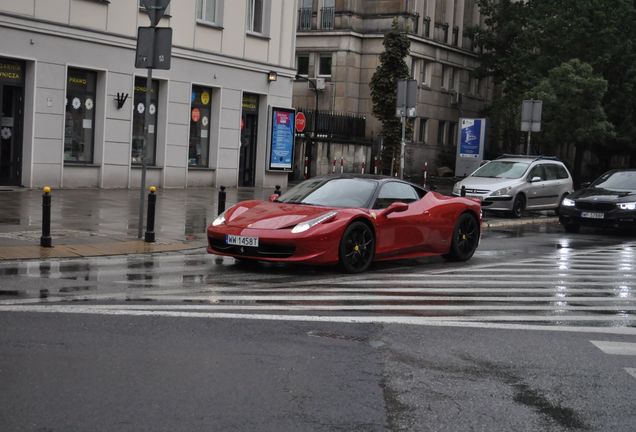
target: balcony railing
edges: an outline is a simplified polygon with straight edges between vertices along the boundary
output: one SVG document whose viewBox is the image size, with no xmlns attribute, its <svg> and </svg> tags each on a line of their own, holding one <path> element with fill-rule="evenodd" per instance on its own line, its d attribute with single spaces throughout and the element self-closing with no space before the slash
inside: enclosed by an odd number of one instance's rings
<svg viewBox="0 0 636 432">
<path fill-rule="evenodd" d="M 300 8 L 298 11 L 298 30 L 301 31 L 311 30 L 312 22 L 312 8 Z"/>
<path fill-rule="evenodd" d="M 321 10 L 321 29 L 334 29 L 335 19 L 335 7 L 322 7 Z"/>
</svg>

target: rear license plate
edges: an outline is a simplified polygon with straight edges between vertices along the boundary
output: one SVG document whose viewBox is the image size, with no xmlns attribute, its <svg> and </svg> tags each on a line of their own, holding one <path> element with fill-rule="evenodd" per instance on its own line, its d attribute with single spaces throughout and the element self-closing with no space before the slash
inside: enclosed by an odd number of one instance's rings
<svg viewBox="0 0 636 432">
<path fill-rule="evenodd" d="M 582 218 L 599 219 L 604 219 L 604 213 L 596 212 L 582 212 L 581 215 Z"/>
<path fill-rule="evenodd" d="M 258 247 L 259 243 L 258 237 L 252 237 L 232 235 L 226 235 L 226 243 L 229 245 L 233 245 L 249 247 Z"/>
</svg>

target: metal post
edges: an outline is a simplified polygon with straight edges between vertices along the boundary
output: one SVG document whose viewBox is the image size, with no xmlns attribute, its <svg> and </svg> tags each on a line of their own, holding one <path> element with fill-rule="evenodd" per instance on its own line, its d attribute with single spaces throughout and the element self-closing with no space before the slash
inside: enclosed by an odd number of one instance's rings
<svg viewBox="0 0 636 432">
<path fill-rule="evenodd" d="M 427 176 L 428 166 L 427 162 L 424 163 L 423 180 L 423 185 L 425 188 L 427 181 Z"/>
<path fill-rule="evenodd" d="M 406 125 L 405 116 L 401 116 L 402 126 L 401 144 L 400 159 L 400 178 L 403 179 L 404 177 L 404 170 L 405 148 L 405 131 Z M 406 106 L 405 108 L 404 112 L 405 110 L 406 112 Z"/>
<path fill-rule="evenodd" d="M 530 151 L 531 137 L 531 132 L 532 131 L 528 130 L 527 145 L 526 154 L 529 155 L 530 155 Z"/>
<path fill-rule="evenodd" d="M 220 189 L 218 193 L 218 200 L 217 204 L 218 212 L 219 215 L 225 211 L 226 197 L 225 186 L 220 186 Z"/>
<path fill-rule="evenodd" d="M 279 185 L 275 185 L 275 189 L 274 194 L 278 195 L 279 197 L 281 194 L 281 186 Z"/>
<path fill-rule="evenodd" d="M 365 161 L 362 161 L 361 171 L 361 175 L 362 173 L 364 176 L 365 172 L 366 165 Z"/>
<path fill-rule="evenodd" d="M 40 245 L 43 247 L 52 247 L 52 243 L 50 227 L 51 223 L 51 191 L 50 187 L 46 186 L 43 188 L 42 205 L 42 235 L 40 239 Z"/>
<path fill-rule="evenodd" d="M 138 238 L 141 239 L 143 231 L 143 224 L 144 202 L 145 195 L 146 173 L 147 169 L 146 164 L 146 153 L 150 136 L 149 132 L 150 124 L 150 112 L 149 108 L 151 101 L 152 79 L 152 68 L 148 68 L 148 71 L 146 85 L 145 106 L 144 117 L 144 137 L 142 147 L 142 170 L 141 174 L 140 199 L 138 225 Z"/>
<path fill-rule="evenodd" d="M 340 173 L 342 174 L 344 171 L 344 159 L 341 155 L 340 164 Z"/>
<path fill-rule="evenodd" d="M 463 185 L 462 185 L 460 193 L 460 196 L 465 197 L 466 195 L 466 187 Z"/>
<path fill-rule="evenodd" d="M 309 173 L 308 169 L 309 165 L 309 157 L 307 156 L 305 156 L 304 165 L 304 178 L 307 179 L 309 178 Z"/>
<path fill-rule="evenodd" d="M 336 158 L 334 158 L 333 161 L 332 170 L 332 174 L 335 174 L 336 164 Z"/>
<path fill-rule="evenodd" d="M 378 173 L 378 158 L 376 155 L 374 158 L 374 174 L 377 175 Z"/>
<path fill-rule="evenodd" d="M 145 242 L 155 242 L 155 234 L 154 230 L 155 220 L 155 213 L 156 203 L 157 197 L 155 193 L 156 191 L 156 187 L 152 186 L 149 189 L 148 201 L 147 218 L 147 222 L 145 234 Z"/>
</svg>

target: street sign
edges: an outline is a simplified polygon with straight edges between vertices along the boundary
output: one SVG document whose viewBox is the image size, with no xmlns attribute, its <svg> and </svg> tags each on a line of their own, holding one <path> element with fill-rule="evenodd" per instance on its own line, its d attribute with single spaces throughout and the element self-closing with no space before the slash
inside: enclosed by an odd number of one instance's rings
<svg viewBox="0 0 636 432">
<path fill-rule="evenodd" d="M 172 28 L 156 27 L 139 27 L 138 31 L 137 48 L 135 62 L 135 68 L 170 69 L 171 59 L 172 37 Z"/>
<path fill-rule="evenodd" d="M 297 112 L 295 121 L 295 125 L 296 131 L 300 133 L 304 132 L 306 125 L 306 118 L 303 112 Z"/>
<path fill-rule="evenodd" d="M 164 15 L 167 8 L 171 0 L 140 0 L 140 6 L 144 8 L 149 17 L 152 27 L 156 27 L 159 22 Z"/>
<path fill-rule="evenodd" d="M 542 100 L 523 100 L 522 108 L 521 123 L 521 131 L 540 132 L 541 130 Z"/>
<path fill-rule="evenodd" d="M 403 109 L 405 116 L 409 112 L 408 108 L 415 108 L 417 101 L 417 80 L 398 80 L 397 95 L 397 100 L 396 107 Z"/>
</svg>

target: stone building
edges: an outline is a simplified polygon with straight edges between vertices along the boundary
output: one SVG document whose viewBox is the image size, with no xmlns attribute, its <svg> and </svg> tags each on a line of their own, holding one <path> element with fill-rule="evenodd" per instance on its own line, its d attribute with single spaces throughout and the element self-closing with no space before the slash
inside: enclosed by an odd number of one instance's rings
<svg viewBox="0 0 636 432">
<path fill-rule="evenodd" d="M 436 168 L 443 165 L 452 167 L 454 163 L 459 117 L 478 118 L 492 92 L 490 81 L 470 77 L 469 72 L 476 67 L 478 60 L 470 39 L 465 36 L 466 29 L 474 25 L 483 25 L 475 0 L 299 0 L 297 27 L 296 66 L 301 79 L 294 81 L 294 107 L 313 107 L 318 96 L 318 110 L 345 113 L 355 113 L 366 118 L 365 139 L 374 143 L 372 154 L 378 154 L 379 148 L 381 125 L 373 116 L 369 84 L 379 62 L 384 33 L 390 29 L 394 20 L 407 32 L 410 40 L 410 56 L 406 60 L 411 69 L 411 78 L 418 80 L 418 91 L 416 117 L 413 121 L 413 139 L 407 143 L 406 152 L 405 175 L 413 179 L 421 178 L 424 162 L 434 173 Z M 314 149 L 312 155 L 316 170 L 325 165 L 321 151 Z M 307 85 L 306 79 L 317 83 L 317 89 Z M 367 167 L 373 161 L 367 160 Z"/>
<path fill-rule="evenodd" d="M 158 26 L 173 28 L 171 70 L 155 70 L 151 89 L 146 89 L 146 70 L 134 68 L 137 28 L 149 25 L 149 19 L 136 0 L 0 0 L 0 185 L 118 188 L 139 188 L 145 112 L 149 112 L 151 120 L 148 131 L 151 136 L 147 147 L 148 183 L 163 187 L 285 185 L 288 173 L 270 169 L 267 164 L 269 139 L 268 118 L 271 107 L 291 108 L 295 57 L 296 3 L 292 0 L 174 0 Z M 151 91 L 151 103 L 145 107 L 146 91 Z"/>
</svg>

